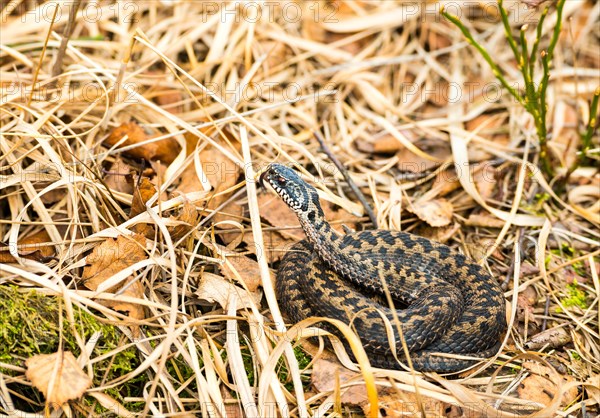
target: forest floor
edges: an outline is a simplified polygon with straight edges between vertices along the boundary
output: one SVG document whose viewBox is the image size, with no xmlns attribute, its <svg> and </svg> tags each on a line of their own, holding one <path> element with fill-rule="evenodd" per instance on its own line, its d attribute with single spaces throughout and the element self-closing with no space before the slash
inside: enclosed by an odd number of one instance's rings
<svg viewBox="0 0 600 418">
<path fill-rule="evenodd" d="M 516 417 L 596 416 L 600 411 L 599 321 L 600 291 L 600 175 L 598 169 L 600 142 L 589 121 L 598 117 L 592 103 L 600 85 L 600 5 L 592 1 L 566 1 L 559 26 L 555 1 L 537 30 L 546 3 L 505 2 L 511 43 L 496 2 L 448 2 L 444 11 L 459 18 L 478 43 L 467 42 L 462 31 L 442 15 L 440 3 L 404 3 L 391 1 L 242 3 L 158 1 L 43 2 L 2 0 L 0 16 L 0 353 L 0 411 L 27 418 L 45 410 L 51 416 L 333 416 Z M 318 323 L 286 324 L 274 291 L 275 273 L 282 255 L 304 235 L 293 213 L 275 195 L 257 187 L 256 175 L 273 161 L 292 165 L 320 192 L 326 216 L 335 228 L 403 230 L 443 242 L 477 260 L 495 277 L 505 293 L 509 330 L 498 355 L 455 376 L 361 367 L 309 343 L 305 337 L 317 333 Z M 546 89 L 528 91 L 522 68 L 535 88 L 545 84 L 543 62 L 556 33 Z M 361 204 L 343 174 L 365 195 L 368 206 Z M 524 45 L 539 52 L 514 58 Z M 333 163 L 329 153 L 341 162 L 346 174 Z M 493 66 L 476 48 L 483 45 Z"/>
</svg>

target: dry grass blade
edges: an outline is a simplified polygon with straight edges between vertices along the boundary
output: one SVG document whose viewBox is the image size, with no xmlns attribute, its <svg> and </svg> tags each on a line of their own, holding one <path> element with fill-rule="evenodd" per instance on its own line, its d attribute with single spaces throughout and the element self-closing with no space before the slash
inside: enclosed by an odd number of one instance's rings
<svg viewBox="0 0 600 418">
<path fill-rule="evenodd" d="M 64 351 L 73 352 L 92 382 L 81 403 L 66 395 L 54 415 L 89 416 L 97 414 L 191 416 L 279 415 L 288 417 L 344 416 L 354 412 L 346 394 L 362 390 L 362 414 L 394 416 L 409 411 L 423 415 L 572 416 L 600 414 L 599 376 L 600 222 L 597 119 L 593 102 L 598 87 L 600 6 L 591 0 L 565 2 L 562 32 L 552 3 L 538 33 L 520 30 L 523 25 L 536 26 L 546 5 L 526 9 L 522 2 L 512 2 L 505 20 L 496 8 L 476 2 L 447 3 L 446 11 L 460 17 L 476 41 L 481 41 L 511 88 L 521 93 L 519 65 L 515 58 L 505 34 L 534 47 L 537 55 L 552 53 L 549 82 L 544 91 L 551 170 L 569 176 L 552 178 L 541 171 L 535 124 L 525 109 L 499 88 L 494 74 L 457 29 L 442 18 L 437 3 L 409 4 L 401 1 L 263 2 L 67 2 L 0 0 L 0 295 L 0 325 L 8 344 L 0 344 L 0 409 L 24 416 L 40 415 L 46 399 L 25 377 L 25 359 Z M 312 332 L 330 339 L 313 318 L 295 326 L 285 323 L 273 278 L 281 258 L 303 234 L 285 205 L 270 205 L 257 191 L 255 176 L 271 162 L 289 163 L 316 188 L 335 229 L 364 227 L 368 205 L 380 227 L 407 231 L 439 240 L 477 259 L 504 286 L 510 329 L 497 356 L 452 379 L 413 372 L 372 369 L 357 337 L 347 325 L 330 320 L 345 335 L 360 364 L 354 365 L 343 349 L 334 352 L 353 378 L 334 380 L 321 393 L 309 380 L 319 361 L 294 342 Z M 312 135 L 323 131 L 329 152 L 348 173 L 340 173 Z M 543 381 L 556 397 L 530 400 Z M 563 333 L 559 343 L 546 338 L 555 329 Z M 537 353 L 525 353 L 533 340 Z"/>
</svg>

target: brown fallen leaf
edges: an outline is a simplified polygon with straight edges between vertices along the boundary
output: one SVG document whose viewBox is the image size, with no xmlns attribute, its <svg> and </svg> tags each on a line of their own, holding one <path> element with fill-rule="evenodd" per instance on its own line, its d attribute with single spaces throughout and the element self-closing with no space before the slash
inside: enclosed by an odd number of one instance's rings
<svg viewBox="0 0 600 418">
<path fill-rule="evenodd" d="M 586 388 L 586 392 L 589 394 L 590 398 L 593 398 L 597 405 L 600 404 L 600 374 L 595 374 L 591 376 L 586 380 L 587 387 Z"/>
<path fill-rule="evenodd" d="M 272 193 L 266 192 L 258 194 L 258 206 L 260 209 L 261 216 L 271 224 L 276 227 L 285 228 L 279 231 L 283 236 L 292 238 L 296 240 L 300 240 L 305 238 L 304 231 L 300 228 L 300 224 L 296 215 L 280 198 Z M 294 228 L 286 229 L 290 227 Z"/>
<path fill-rule="evenodd" d="M 330 223 L 332 227 L 336 231 L 341 234 L 345 234 L 344 226 L 354 230 L 360 222 L 360 218 L 352 214 L 341 208 L 336 207 L 335 205 L 327 201 L 323 201 L 321 205 L 326 218 Z"/>
<path fill-rule="evenodd" d="M 246 251 L 257 256 L 259 255 L 266 254 L 268 263 L 273 263 L 280 260 L 289 249 L 297 240 L 293 238 L 284 237 L 279 231 L 267 231 L 263 230 L 263 242 L 265 246 L 264 250 L 257 248 L 253 235 L 250 231 L 242 231 L 228 232 L 219 234 L 221 238 L 229 250 L 234 250 L 242 243 L 244 243 Z"/>
<path fill-rule="evenodd" d="M 104 300 L 102 304 L 116 311 L 124 314 L 135 320 L 141 320 L 145 318 L 145 311 L 143 305 L 116 300 Z M 125 285 L 126 286 L 124 290 L 119 292 L 119 295 L 130 297 L 142 300 L 144 296 L 144 289 L 142 285 L 139 281 L 134 281 Z M 137 327 L 134 332 L 134 334 L 138 332 Z"/>
<path fill-rule="evenodd" d="M 82 276 L 83 283 L 89 290 L 96 290 L 105 280 L 128 267 L 138 262 L 147 258 L 145 251 L 145 237 L 139 234 L 128 237 L 120 236 L 116 239 L 109 238 L 100 245 L 94 248 L 93 252 L 86 258 L 87 266 L 84 268 Z M 111 287 L 106 291 L 115 292 L 118 287 Z"/>
<path fill-rule="evenodd" d="M 146 211 L 146 202 L 156 193 L 156 189 L 154 185 L 149 179 L 145 177 L 141 177 L 138 184 L 134 185 L 134 190 L 132 203 L 130 212 L 129 216 L 132 218 Z"/>
<path fill-rule="evenodd" d="M 449 225 L 441 227 L 430 227 L 426 225 L 421 226 L 418 230 L 418 235 L 425 237 L 437 242 L 443 243 L 447 243 L 456 233 L 460 228 L 460 223 L 455 222 Z"/>
<path fill-rule="evenodd" d="M 455 167 L 451 165 L 446 165 L 436 176 L 433 182 L 430 193 L 435 192 L 434 196 L 442 197 L 445 196 L 461 187 L 458 176 L 456 172 Z M 462 202 L 459 203 L 462 205 Z"/>
<path fill-rule="evenodd" d="M 521 276 L 525 277 L 539 274 L 540 272 L 539 268 L 527 262 L 523 262 L 521 265 L 520 272 Z"/>
<path fill-rule="evenodd" d="M 567 374 L 558 375 L 546 366 L 535 362 L 527 361 L 523 363 L 523 367 L 532 373 L 524 379 L 517 388 L 519 398 L 540 403 L 547 406 L 552 402 L 558 391 L 558 385 L 562 385 L 576 380 L 571 376 Z M 574 387 L 563 394 L 561 401 L 561 406 L 570 404 L 576 400 L 578 395 L 578 387 Z M 559 379 L 562 381 L 555 381 L 552 379 Z"/>
<path fill-rule="evenodd" d="M 362 375 L 347 369 L 337 362 L 320 359 L 314 363 L 310 381 L 318 392 L 331 392 L 335 390 L 338 382 L 340 387 L 354 380 L 360 382 Z M 397 418 L 409 416 L 417 416 L 419 412 L 417 399 L 414 393 L 386 387 L 378 387 L 378 410 L 380 416 Z M 358 406 L 362 408 L 366 416 L 370 416 L 370 404 L 364 384 L 358 384 L 341 389 L 340 400 L 342 404 Z M 421 402 L 426 413 L 425 417 L 439 417 L 444 416 L 448 405 L 438 400 L 421 395 Z"/>
<path fill-rule="evenodd" d="M 305 235 L 302 229 L 295 213 L 277 196 L 269 192 L 263 192 L 258 195 L 258 204 L 261 216 L 274 226 L 281 228 L 278 232 L 287 238 L 291 238 L 297 241 L 305 239 Z M 339 210 L 334 209 L 334 205 L 327 201 L 322 201 L 321 206 L 326 218 L 337 232 L 344 233 L 342 224 L 351 228 L 361 219 L 341 209 Z"/>
<path fill-rule="evenodd" d="M 201 162 L 202 174 L 212 186 L 212 191 L 206 207 L 210 211 L 214 210 L 230 198 L 234 191 L 233 189 L 237 184 L 242 172 L 241 168 L 216 148 L 208 144 L 200 153 L 199 158 Z M 180 183 L 175 190 L 182 193 L 196 192 L 203 189 L 194 165 L 190 163 L 182 174 Z M 211 218 L 214 224 L 225 220 L 235 220 L 240 219 L 244 212 L 244 207 L 232 201 Z M 238 153 L 241 148 L 239 141 L 232 136 L 228 131 L 222 130 L 225 139 L 218 135 L 215 140 L 224 147 L 229 148 L 233 147 Z M 189 134 L 185 136 L 188 144 L 188 151 L 191 152 L 195 149 L 198 138 Z M 206 130 L 205 134 L 210 135 L 212 130 Z"/>
<path fill-rule="evenodd" d="M 27 235 L 19 239 L 17 251 L 20 256 L 31 260 L 42 261 L 55 255 L 55 250 L 53 245 L 42 245 L 42 243 L 48 243 L 52 241 L 45 229 L 40 231 Z M 10 253 L 7 244 L 0 242 L 0 263 L 13 263 L 17 261 L 14 258 Z"/>
<path fill-rule="evenodd" d="M 145 237 L 139 233 L 130 237 L 120 236 L 116 239 L 109 238 L 93 250 L 86 260 L 88 264 L 83 270 L 82 279 L 84 286 L 94 291 L 108 279 L 119 272 L 134 264 L 147 258 L 145 251 Z M 128 278 L 104 290 L 108 292 L 115 293 L 142 299 L 144 294 L 144 289 L 138 281 L 131 282 L 131 278 Z M 132 319 L 141 319 L 145 318 L 143 307 L 138 304 L 115 301 L 102 301 L 104 305 L 119 311 L 127 312 Z"/>
<path fill-rule="evenodd" d="M 204 272 L 196 294 L 199 299 L 218 303 L 225 311 L 229 305 L 231 298 L 235 298 L 237 310 L 251 308 L 253 304 L 258 304 L 262 295 L 254 293 L 250 293 L 244 289 L 231 283 L 224 278 L 208 272 Z"/>
<path fill-rule="evenodd" d="M 181 103 L 183 100 L 182 92 L 175 89 L 165 90 L 155 93 L 155 99 L 156 103 L 171 113 L 176 114 L 180 113 L 183 109 Z"/>
<path fill-rule="evenodd" d="M 59 408 L 68 401 L 80 398 L 92 385 L 92 381 L 87 374 L 83 372 L 72 353 L 67 351 L 50 354 L 44 354 L 36 355 L 27 359 L 25 363 L 27 368 L 25 375 L 37 389 L 41 391 L 46 398 L 46 404 L 55 409 Z"/>
<path fill-rule="evenodd" d="M 418 173 L 422 173 L 431 170 L 440 165 L 440 162 L 417 155 L 403 146 L 402 147 L 396 156 L 398 160 L 397 168 L 403 172 Z M 448 142 L 434 139 L 427 138 L 416 141 L 414 144 L 426 154 L 439 160 L 445 160 L 451 156 L 451 151 Z"/>
<path fill-rule="evenodd" d="M 377 406 L 380 416 L 392 418 L 403 418 L 409 416 L 422 416 L 419 408 L 419 399 L 423 408 L 425 418 L 444 417 L 463 417 L 462 410 L 455 405 L 447 404 L 436 399 L 421 395 L 420 399 L 413 393 L 390 388 L 386 388 L 380 391 L 379 401 Z M 362 406 L 366 416 L 370 415 L 370 403 L 364 403 Z"/>
<path fill-rule="evenodd" d="M 313 365 L 313 369 L 311 375 L 311 382 L 318 392 L 329 392 L 334 390 L 337 382 L 341 385 L 348 383 L 353 378 L 360 378 L 360 373 L 351 371 L 343 367 L 340 363 L 319 359 Z M 341 396 L 341 400 L 342 404 L 356 405 L 361 406 L 365 403 L 369 402 L 365 385 L 356 385 L 342 391 Z"/>
<path fill-rule="evenodd" d="M 65 188 L 60 187 L 49 191 L 45 192 L 40 198 L 42 202 L 46 205 L 52 205 L 60 201 L 65 198 L 66 194 L 67 194 Z M 42 190 L 52 183 L 46 182 L 35 182 L 34 185 L 34 189 L 38 192 Z"/>
<path fill-rule="evenodd" d="M 171 138 L 164 139 L 160 141 L 141 144 L 152 137 L 147 135 L 143 128 L 135 122 L 129 122 L 122 124 L 114 129 L 109 136 L 104 142 L 106 146 L 111 147 L 119 142 L 122 147 L 139 144 L 143 145 L 124 151 L 123 154 L 131 158 L 142 158 L 148 161 L 155 160 L 159 160 L 166 163 L 170 163 L 174 161 L 180 151 L 180 147 L 177 141 Z M 125 136 L 126 140 L 122 141 Z"/>
<path fill-rule="evenodd" d="M 182 222 L 183 224 L 167 228 L 169 231 L 173 240 L 173 241 L 177 241 L 184 236 L 193 229 L 194 229 L 197 223 L 199 218 L 199 214 L 194 204 L 186 200 L 179 210 L 178 216 L 171 216 L 170 218 L 174 220 Z"/>
<path fill-rule="evenodd" d="M 226 278 L 232 281 L 239 281 L 238 275 L 246 285 L 249 291 L 253 292 L 257 290 L 261 283 L 260 269 L 258 262 L 248 257 L 240 255 L 234 255 L 230 256 L 227 256 L 227 262 L 219 266 L 220 270 Z M 273 272 L 270 272 L 273 282 L 275 278 Z"/>
<path fill-rule="evenodd" d="M 363 152 L 373 154 L 393 154 L 405 148 L 402 143 L 391 134 L 385 133 L 385 134 L 372 137 L 368 139 L 358 138 L 355 142 L 356 147 Z M 417 139 L 415 134 L 412 131 L 404 130 L 400 132 L 413 142 Z"/>
<path fill-rule="evenodd" d="M 118 157 L 107 171 L 104 178 L 104 182 L 107 187 L 114 191 L 130 194 L 133 194 L 133 185 L 131 173 L 133 170 L 131 166 L 127 164 L 119 157 Z"/>
<path fill-rule="evenodd" d="M 487 228 L 502 228 L 506 222 L 488 213 L 482 214 L 470 214 L 466 221 L 465 220 L 465 225 L 472 226 L 482 227 Z"/>
<path fill-rule="evenodd" d="M 488 139 L 498 144 L 507 144 L 510 138 L 508 134 L 506 116 L 503 114 L 490 114 L 484 113 L 466 122 L 466 129 L 470 132 L 476 132 L 478 136 Z M 473 82 L 485 84 L 484 80 L 477 80 Z M 481 161 L 480 157 L 470 161 Z M 469 151 L 471 156 L 471 152 L 478 152 L 470 149 Z"/>
<path fill-rule="evenodd" d="M 481 197 L 485 200 L 491 198 L 496 190 L 497 183 L 496 178 L 497 169 L 490 165 L 484 165 L 479 169 L 475 170 L 473 174 L 473 179 Z"/>
<path fill-rule="evenodd" d="M 146 204 L 157 191 L 153 183 L 147 177 L 141 177 L 139 181 L 134 186 L 133 198 L 130 213 L 130 218 L 137 216 L 137 215 L 146 211 Z M 153 226 L 147 223 L 138 223 L 133 228 L 134 231 L 145 236 L 151 236 L 154 230 Z"/>
<path fill-rule="evenodd" d="M 472 259 L 478 262 L 489 256 L 487 255 L 491 250 L 491 256 L 495 259 L 500 260 L 504 260 L 505 258 L 501 251 L 497 247 L 494 239 L 490 238 L 483 238 L 474 234 L 468 236 L 465 243 L 468 251 Z"/>
<path fill-rule="evenodd" d="M 409 212 L 413 213 L 422 220 L 426 222 L 433 227 L 439 227 L 448 225 L 452 222 L 453 207 L 450 202 L 443 198 L 437 198 L 439 199 L 425 200 L 427 201 L 418 200 L 407 206 L 406 208 Z"/>
<path fill-rule="evenodd" d="M 527 323 L 531 323 L 538 324 L 537 318 L 534 313 L 534 310 L 537 303 L 537 293 L 532 286 L 527 286 L 524 290 L 519 293 L 517 300 L 517 306 L 516 317 L 519 322 Z"/>
</svg>

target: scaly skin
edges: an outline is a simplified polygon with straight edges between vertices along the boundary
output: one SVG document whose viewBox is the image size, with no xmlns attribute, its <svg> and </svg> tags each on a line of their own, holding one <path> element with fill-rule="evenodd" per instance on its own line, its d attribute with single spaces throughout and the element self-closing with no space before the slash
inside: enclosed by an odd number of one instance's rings
<svg viewBox="0 0 600 418">
<path fill-rule="evenodd" d="M 373 365 L 389 368 L 401 368 L 394 354 L 401 360 L 405 358 L 400 337 L 390 307 L 377 301 L 384 293 L 383 284 L 384 280 L 394 301 L 407 307 L 395 310 L 415 370 L 423 371 L 452 372 L 472 366 L 476 361 L 442 357 L 435 353 L 456 354 L 480 358 L 492 356 L 499 349 L 499 340 L 506 329 L 504 296 L 497 283 L 482 267 L 445 245 L 408 233 L 382 230 L 366 231 L 340 236 L 326 222 L 315 189 L 304 181 L 292 170 L 279 164 L 271 164 L 262 176 L 298 216 L 307 238 L 294 246 L 283 258 L 277 276 L 276 290 L 282 310 L 294 322 L 313 316 L 321 316 L 344 320 L 354 326 Z M 382 315 L 392 323 L 396 353 L 392 351 L 386 325 Z M 336 330 L 326 326 L 327 330 L 339 334 Z"/>
</svg>

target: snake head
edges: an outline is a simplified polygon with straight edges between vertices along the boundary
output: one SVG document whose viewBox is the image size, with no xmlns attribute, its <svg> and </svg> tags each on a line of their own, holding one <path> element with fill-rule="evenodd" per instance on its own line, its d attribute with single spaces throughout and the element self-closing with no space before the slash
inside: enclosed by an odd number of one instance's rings
<svg viewBox="0 0 600 418">
<path fill-rule="evenodd" d="M 266 181 L 288 206 L 302 218 L 306 217 L 312 212 L 319 209 L 318 194 L 315 188 L 307 183 L 292 169 L 280 164 L 272 163 L 259 178 L 262 184 Z"/>
</svg>

